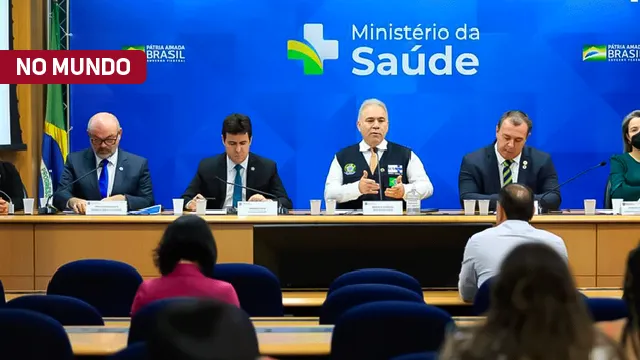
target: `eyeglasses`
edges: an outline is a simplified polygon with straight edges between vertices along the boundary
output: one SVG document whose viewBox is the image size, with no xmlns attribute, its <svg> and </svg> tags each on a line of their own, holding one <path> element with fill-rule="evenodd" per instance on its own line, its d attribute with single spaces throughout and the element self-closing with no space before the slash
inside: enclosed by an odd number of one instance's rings
<svg viewBox="0 0 640 360">
<path fill-rule="evenodd" d="M 114 146 L 117 140 L 117 137 L 115 138 L 100 139 L 100 138 L 91 137 L 90 140 L 93 145 L 99 146 L 103 144 L 103 143 L 109 146 Z"/>
</svg>

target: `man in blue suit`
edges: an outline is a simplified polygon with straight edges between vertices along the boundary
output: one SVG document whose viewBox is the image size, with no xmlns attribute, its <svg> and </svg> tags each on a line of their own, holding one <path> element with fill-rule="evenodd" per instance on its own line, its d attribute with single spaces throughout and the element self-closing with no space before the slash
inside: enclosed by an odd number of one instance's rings
<svg viewBox="0 0 640 360">
<path fill-rule="evenodd" d="M 501 118 L 496 128 L 496 140 L 493 144 L 464 156 L 459 173 L 459 193 L 461 205 L 465 199 L 485 200 L 490 199 L 490 209 L 495 210 L 499 192 L 502 187 L 511 183 L 517 183 L 526 185 L 534 191 L 535 199 L 539 201 L 539 206 L 545 210 L 556 210 L 560 207 L 561 197 L 558 189 L 552 190 L 558 186 L 558 177 L 550 155 L 534 148 L 524 145 L 532 130 L 532 122 L 524 112 L 513 110 L 505 113 Z"/>
<path fill-rule="evenodd" d="M 91 144 L 91 148 L 69 154 L 64 169 L 58 188 L 62 190 L 53 197 L 53 204 L 58 210 L 71 209 L 76 213 L 85 214 L 87 200 L 118 201 L 127 200 L 128 210 L 136 210 L 155 205 L 151 179 L 147 159 L 127 152 L 119 148 L 122 132 L 118 119 L 112 114 L 102 112 L 95 115 L 90 119 L 87 129 Z M 84 175 L 89 174 L 68 188 L 64 189 L 67 185 Z"/>
</svg>

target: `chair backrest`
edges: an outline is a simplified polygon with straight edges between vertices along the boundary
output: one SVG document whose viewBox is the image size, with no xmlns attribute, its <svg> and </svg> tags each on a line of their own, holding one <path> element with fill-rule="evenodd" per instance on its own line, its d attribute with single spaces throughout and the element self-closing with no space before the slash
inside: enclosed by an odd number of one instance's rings
<svg viewBox="0 0 640 360">
<path fill-rule="evenodd" d="M 331 347 L 332 359 L 389 359 L 403 354 L 436 351 L 440 348 L 444 340 L 447 327 L 453 325 L 453 320 L 447 312 L 436 307 L 414 302 L 398 301 L 383 301 L 370 303 L 358 306 L 347 311 L 337 321 L 332 334 Z"/>
<path fill-rule="evenodd" d="M 405 273 L 393 269 L 373 268 L 367 268 L 346 273 L 338 277 L 331 283 L 328 291 L 328 295 L 334 291 L 346 286 L 358 284 L 380 284 L 393 285 L 406 288 L 416 293 L 421 296 L 423 296 L 422 288 L 417 279 Z"/>
<path fill-rule="evenodd" d="M 52 317 L 63 325 L 66 326 L 82 325 L 87 326 L 99 326 L 104 325 L 103 318 L 96 308 L 79 299 L 60 295 L 29 295 L 15 298 L 6 303 L 6 308 L 30 310 Z"/>
<path fill-rule="evenodd" d="M 137 343 L 130 345 L 116 353 L 112 355 L 107 359 L 111 360 L 147 360 L 148 358 L 147 350 L 145 342 L 137 342 Z"/>
<path fill-rule="evenodd" d="M 437 360 L 438 358 L 438 352 L 434 351 L 429 352 L 413 353 L 399 356 L 393 358 L 390 360 Z"/>
<path fill-rule="evenodd" d="M 609 179 L 607 179 L 604 196 L 604 209 L 612 209 L 612 205 L 611 188 L 611 183 Z"/>
<path fill-rule="evenodd" d="M 70 342 L 64 327 L 57 321 L 49 316 L 28 310 L 2 308 L 0 312 L 0 359 L 18 359 L 33 360 L 37 359 L 58 360 L 72 360 L 74 357 Z"/>
<path fill-rule="evenodd" d="M 481 285 L 476 294 L 473 302 L 472 311 L 474 315 L 479 316 L 483 314 L 488 310 L 490 305 L 491 289 L 491 283 L 495 281 L 495 276 L 487 280 Z"/>
<path fill-rule="evenodd" d="M 166 298 L 154 301 L 146 305 L 136 312 L 131 318 L 130 327 L 128 337 L 128 344 L 133 344 L 137 342 L 142 342 L 146 341 L 155 327 L 157 314 L 165 307 L 169 304 L 179 301 L 194 301 L 196 298 L 182 297 L 174 297 L 172 298 Z"/>
<path fill-rule="evenodd" d="M 143 280 L 135 268 L 128 264 L 114 260 L 94 259 L 86 259 L 71 262 L 62 266 L 55 272 L 48 285 L 47 294 L 71 296 L 82 300 L 94 306 L 103 317 L 129 317 L 132 303 L 138 288 Z"/>
<path fill-rule="evenodd" d="M 5 297 L 6 297 L 2 281 L 0 279 L 0 307 L 2 307 L 5 303 L 6 301 Z"/>
<path fill-rule="evenodd" d="M 375 284 L 357 284 L 343 287 L 328 295 L 320 310 L 319 324 L 335 324 L 338 319 L 347 311 L 359 305 L 379 301 L 404 301 L 424 304 L 424 298 L 412 291 L 405 288 L 393 285 Z"/>
<path fill-rule="evenodd" d="M 244 310 L 252 317 L 276 317 L 284 315 L 281 285 L 279 280 L 271 271 L 264 267 L 259 265 L 242 263 L 226 263 L 215 265 L 213 278 L 232 284 L 238 296 L 241 307 Z"/>
<path fill-rule="evenodd" d="M 586 301 L 587 307 L 591 315 L 594 322 L 610 321 L 628 318 L 628 307 L 623 299 L 613 298 L 587 298 Z"/>
</svg>

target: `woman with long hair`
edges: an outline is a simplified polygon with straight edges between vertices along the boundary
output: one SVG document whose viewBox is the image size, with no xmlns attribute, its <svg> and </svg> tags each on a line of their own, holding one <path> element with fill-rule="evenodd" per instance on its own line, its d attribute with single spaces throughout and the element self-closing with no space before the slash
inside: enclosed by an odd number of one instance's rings
<svg viewBox="0 0 640 360">
<path fill-rule="evenodd" d="M 623 288 L 623 299 L 627 305 L 628 311 L 628 318 L 623 330 L 620 341 L 623 349 L 625 349 L 630 359 L 640 359 L 640 246 L 630 252 L 628 256 Z"/>
<path fill-rule="evenodd" d="M 485 322 L 477 327 L 464 329 L 451 333 L 443 347 L 440 359 L 451 359 L 558 360 L 621 359 L 621 353 L 616 345 L 594 327 L 584 300 L 577 290 L 567 264 L 553 249 L 542 243 L 527 243 L 514 248 L 502 263 L 499 273 L 492 284 L 490 305 Z"/>
</svg>

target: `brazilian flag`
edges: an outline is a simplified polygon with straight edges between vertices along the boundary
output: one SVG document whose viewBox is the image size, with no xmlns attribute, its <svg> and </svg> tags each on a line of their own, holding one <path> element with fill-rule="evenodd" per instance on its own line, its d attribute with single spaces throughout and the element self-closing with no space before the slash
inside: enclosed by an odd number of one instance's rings
<svg viewBox="0 0 640 360">
<path fill-rule="evenodd" d="M 58 84 L 47 84 L 46 109 L 42 147 L 42 155 L 40 171 L 41 182 L 40 183 L 40 196 L 45 198 L 50 196 L 55 190 L 59 182 L 69 150 L 68 130 L 64 112 L 63 103 L 62 85 Z M 60 46 L 59 5 L 57 1 L 51 1 L 52 16 L 50 23 L 50 37 L 48 47 L 49 50 L 61 50 Z"/>
</svg>

